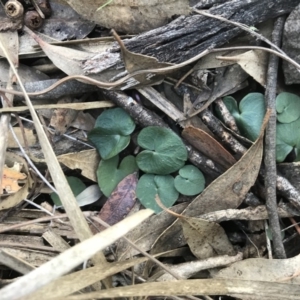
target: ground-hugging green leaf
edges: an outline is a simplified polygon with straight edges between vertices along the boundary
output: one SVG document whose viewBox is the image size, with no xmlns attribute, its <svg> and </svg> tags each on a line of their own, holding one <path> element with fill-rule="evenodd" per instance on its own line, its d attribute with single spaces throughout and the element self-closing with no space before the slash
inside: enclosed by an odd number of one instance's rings
<svg viewBox="0 0 300 300">
<path fill-rule="evenodd" d="M 294 149 L 296 152 L 296 157 L 295 161 L 300 161 L 300 118 L 295 121 L 290 123 L 278 123 L 277 125 L 276 136 L 276 158 L 277 162 L 283 162 L 288 154 Z"/>
<path fill-rule="evenodd" d="M 97 172 L 98 183 L 101 190 L 106 197 L 109 197 L 120 181 L 128 175 L 138 171 L 138 168 L 136 164 L 135 157 L 131 156 L 126 156 L 122 161 L 118 168 L 119 160 L 119 156 L 117 155 L 107 160 L 101 160 L 98 167 Z"/>
<path fill-rule="evenodd" d="M 130 134 L 134 131 L 135 127 L 135 123 L 127 113 L 121 108 L 116 108 L 112 109 L 105 110 L 96 120 L 95 128 L 88 134 L 88 138 L 93 142 L 100 154 L 102 159 L 107 159 L 111 158 L 119 153 L 127 147 L 130 141 Z"/>
<path fill-rule="evenodd" d="M 198 194 L 204 189 L 205 185 L 205 179 L 203 173 L 196 167 L 192 165 L 186 165 L 179 170 L 179 175 L 175 177 L 174 184 L 177 191 L 184 195 L 192 196 Z"/>
<path fill-rule="evenodd" d="M 250 93 L 244 97 L 239 104 L 239 109 L 238 109 L 236 101 L 233 97 L 224 97 L 223 101 L 227 107 L 234 117 L 241 134 L 252 141 L 256 140 L 259 134 L 263 119 L 266 111 L 265 107 L 265 103 L 263 94 L 257 93 Z"/>
<path fill-rule="evenodd" d="M 161 212 L 162 210 L 157 204 L 155 198 L 157 194 L 164 206 L 169 207 L 175 203 L 178 198 L 179 194 L 174 186 L 174 178 L 170 175 L 164 175 L 144 174 L 139 180 L 137 185 L 136 194 L 138 198 L 145 208 L 149 208 L 153 210 L 157 213 Z"/>
<path fill-rule="evenodd" d="M 267 117 L 263 123 L 260 136 L 238 162 L 215 180 L 198 196 L 191 202 L 182 214 L 189 217 L 196 217 L 206 213 L 225 209 L 236 208 L 241 204 L 246 194 L 255 182 L 260 168 L 263 151 L 263 134 L 267 121 Z M 180 247 L 186 243 L 183 235 L 182 228 L 178 220 L 165 230 L 165 231 L 157 240 L 151 251 L 153 253 L 158 253 Z"/>
<path fill-rule="evenodd" d="M 70 177 L 66 177 L 67 180 L 73 193 L 75 197 L 85 190 L 86 188 L 86 186 L 79 178 L 71 176 Z M 56 193 L 52 193 L 50 196 L 56 206 L 62 206 L 62 204 L 59 197 Z"/>
<path fill-rule="evenodd" d="M 277 120 L 281 123 L 290 123 L 297 120 L 300 116 L 300 97 L 294 94 L 286 92 L 282 92 L 277 96 L 276 101 Z"/>
<path fill-rule="evenodd" d="M 150 126 L 143 129 L 138 136 L 137 142 L 142 148 L 146 149 L 137 155 L 136 161 L 139 168 L 146 173 L 156 174 L 163 175 L 169 174 L 176 171 L 182 167 L 187 159 L 187 151 L 185 146 L 182 141 L 173 131 L 169 129 L 156 126 Z"/>
</svg>

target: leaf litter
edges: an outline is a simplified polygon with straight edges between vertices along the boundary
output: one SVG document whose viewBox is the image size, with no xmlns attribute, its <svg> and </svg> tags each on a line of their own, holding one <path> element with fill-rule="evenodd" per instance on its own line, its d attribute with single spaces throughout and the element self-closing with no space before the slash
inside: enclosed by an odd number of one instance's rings
<svg viewBox="0 0 300 300">
<path fill-rule="evenodd" d="M 70 295 L 91 285 L 98 291 L 97 281 L 102 280 L 106 287 L 111 287 L 111 276 L 124 270 L 123 276 L 132 276 L 126 269 L 134 266 L 137 275 L 149 282 L 142 286 L 113 289 L 93 294 L 83 290 L 86 297 L 99 297 L 195 294 L 245 296 L 249 293 L 258 299 L 264 299 L 265 293 L 261 280 L 273 291 L 268 295 L 273 299 L 281 289 L 283 300 L 298 293 L 297 281 L 299 271 L 297 256 L 291 259 L 273 260 L 250 258 L 242 260 L 241 249 L 232 238 L 225 222 L 212 221 L 212 214 L 223 213 L 222 219 L 228 210 L 232 214 L 231 221 L 238 213 L 241 219 L 246 216 L 246 210 L 238 209 L 257 179 L 261 165 L 263 149 L 263 133 L 267 122 L 268 114 L 261 128 L 259 137 L 244 155 L 237 161 L 232 151 L 224 146 L 213 134 L 197 121 L 193 122 L 194 127 L 188 126 L 189 120 L 201 109 L 201 96 L 188 108 L 177 107 L 164 95 L 159 96 L 160 90 L 149 86 L 159 85 L 166 77 L 175 75 L 191 62 L 196 61 L 198 57 L 179 65 L 159 61 L 154 57 L 128 51 L 119 35 L 115 34 L 115 51 L 103 52 L 112 59 L 105 66 L 95 65 L 96 72 L 88 71 L 96 53 L 70 47 L 51 45 L 31 33 L 43 50 L 42 55 L 48 57 L 56 67 L 72 77 L 62 80 L 56 86 L 70 79 L 75 79 L 104 88 L 117 90 L 138 89 L 126 92 L 130 101 L 131 97 L 154 110 L 146 101 L 155 91 L 158 101 L 167 102 L 156 106 L 185 128 L 181 135 L 200 152 L 227 171 L 214 180 L 210 178 L 204 191 L 194 198 L 180 195 L 175 206 L 169 209 L 177 213 L 177 217 L 165 210 L 155 215 L 148 209 L 140 209 L 136 192 L 139 178 L 158 176 L 158 174 L 129 173 L 116 166 L 115 175 L 110 173 L 109 168 L 96 168 L 100 164 L 104 165 L 108 162 L 105 157 L 100 158 L 96 151 L 84 148 L 55 153 L 47 148 L 55 150 L 56 138 L 61 139 L 65 133 L 70 134 L 75 128 L 73 122 L 82 111 L 89 102 L 79 103 L 67 97 L 73 109 L 61 107 L 64 102 L 56 103 L 56 110 L 46 123 L 55 129 L 55 138 L 50 139 L 52 145 L 48 144 L 28 97 L 25 99 L 37 129 L 38 137 L 22 141 L 25 152 L 40 144 L 46 157 L 39 158 L 38 152 L 30 152 L 29 159 L 40 164 L 44 170 L 49 166 L 52 179 L 46 189 L 35 170 L 30 172 L 26 160 L 22 164 L 25 175 L 20 171 L 14 179 L 7 175 L 9 168 L 5 169 L 3 178 L 10 178 L 13 189 L 9 191 L 14 195 L 5 195 L 0 204 L 0 219 L 9 221 L 9 208 L 13 208 L 25 198 L 32 198 L 36 190 L 48 193 L 51 188 L 57 190 L 65 207 L 71 223 L 64 219 L 51 228 L 57 236 L 57 240 L 67 236 L 66 231 L 72 225 L 70 235 L 86 241 L 73 246 L 77 241 L 73 239 L 69 240 L 73 247 L 54 259 L 43 247 L 49 261 L 34 271 L 1 290 L 4 299 L 10 299 L 17 287 L 30 280 L 34 282 L 37 277 L 45 285 L 39 292 L 31 284 L 19 294 L 25 299 L 39 299 L 42 294 L 45 299 L 52 297 L 71 299 Z M 75 1 L 66 1 L 85 18 L 88 14 L 98 24 L 108 24 L 108 18 L 114 25 L 117 30 L 119 25 L 128 33 L 146 30 L 164 24 L 174 11 L 179 14 L 186 14 L 186 2 L 171 1 L 149 4 L 133 2 L 123 3 L 114 0 L 97 15 L 95 7 L 103 5 L 102 1 L 83 6 Z M 267 58 L 261 51 L 250 51 L 230 57 L 225 54 L 220 59 L 237 62 L 241 67 L 221 67 L 214 80 L 208 103 L 245 87 L 250 74 L 260 85 L 265 85 Z M 186 280 L 172 286 L 173 276 L 157 267 L 150 270 L 149 258 L 130 258 L 144 251 L 159 255 L 162 263 L 171 262 L 168 271 L 178 280 L 200 275 L 200 271 L 208 269 L 213 279 L 199 280 Z M 8 49 L 16 49 L 16 32 L 1 35 L 1 54 L 16 65 L 19 57 Z M 64 172 L 80 177 L 89 186 L 80 189 L 75 200 L 56 160 L 64 164 Z M 126 22 L 125 14 L 118 20 L 107 16 L 117 7 L 122 8 L 126 14 L 133 16 L 136 11 L 142 17 L 150 7 L 152 15 L 148 15 L 151 25 L 137 19 L 133 22 Z M 94 221 L 100 218 L 114 227 L 107 229 L 102 225 L 88 225 L 77 206 L 97 207 L 96 216 L 88 212 L 84 213 Z M 86 270 L 73 272 L 62 277 L 61 276 L 76 266 L 68 257 L 77 257 L 76 265 L 96 254 Z M 19 222 L 24 222 L 38 214 L 38 209 L 21 209 L 16 214 Z M 141 129 L 137 127 L 126 150 L 126 155 L 140 153 L 134 136 Z M 77 121 L 79 130 L 90 131 L 94 125 L 93 116 L 88 117 L 91 123 L 84 127 L 88 120 L 83 117 Z M 169 190 L 174 189 L 172 176 L 178 175 L 158 168 L 160 173 L 167 173 L 171 187 L 162 186 L 159 193 L 168 194 Z M 132 249 L 125 240 L 115 241 L 125 235 L 139 247 Z M 91 105 L 95 119 L 104 109 Z M 85 133 L 75 140 L 89 145 Z M 25 131 L 35 135 L 33 128 L 20 128 L 20 137 Z M 106 194 L 107 198 L 102 195 L 111 176 L 113 181 Z M 10 256 L 16 266 L 22 252 Z M 180 176 L 181 186 L 194 178 Z M 116 252 L 109 250 L 97 252 L 106 246 L 116 247 Z M 159 283 L 149 283 L 154 280 L 167 282 L 163 289 Z M 96 174 L 106 179 L 98 186 Z M 5 107 L 2 112 L 15 111 L 15 107 Z M 57 251 L 60 247 L 49 241 L 53 251 Z M 3 51 L 4 40 L 13 37 Z M 102 230 L 104 235 L 98 234 L 91 238 L 91 230 L 95 233 Z M 181 130 L 179 126 L 172 125 L 175 132 L 179 134 Z M 288 285 L 275 286 L 278 281 L 286 281 Z M 170 148 L 167 154 L 171 157 L 177 152 Z M 250 232 L 247 236 L 256 241 L 255 233 Z M 8 183 L 1 183 L 7 193 Z M 165 111 L 164 107 L 171 107 L 172 113 Z M 115 260 L 120 262 L 107 263 L 106 259 Z M 213 269 L 233 264 L 218 271 Z M 79 254 L 74 251 L 85 246 Z M 28 227 L 33 232 L 39 227 Z M 100 23 L 102 13 L 107 14 Z M 71 262 L 63 269 L 65 261 Z M 190 92 L 187 84 L 185 94 Z M 14 125 L 20 124 L 18 120 L 14 120 Z M 283 211 L 281 216 L 290 216 Z M 30 246 L 41 247 L 40 243 Z M 87 13 L 84 8 L 93 9 Z M 9 144 L 10 150 L 16 147 Z M 195 187 L 198 192 L 203 188 Z M 128 234 L 128 228 L 134 229 Z M 16 156 L 12 162 L 16 164 Z M 60 289 L 52 289 L 58 285 Z M 19 244 L 24 240 L 20 237 Z M 122 122 L 119 126 L 122 132 Z M 253 275 L 259 273 L 260 277 Z"/>
</svg>

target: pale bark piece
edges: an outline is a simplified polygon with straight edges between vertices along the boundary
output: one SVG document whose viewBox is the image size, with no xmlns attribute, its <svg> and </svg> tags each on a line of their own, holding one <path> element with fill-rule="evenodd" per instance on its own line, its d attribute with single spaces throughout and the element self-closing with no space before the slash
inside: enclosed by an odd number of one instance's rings
<svg viewBox="0 0 300 300">
<path fill-rule="evenodd" d="M 58 161 L 62 163 L 69 168 L 75 170 L 73 169 L 78 169 L 83 170 L 81 174 L 87 178 L 91 179 L 92 181 L 97 182 L 96 171 L 99 164 L 100 158 L 96 150 L 92 149 L 93 150 L 87 150 L 74 153 L 69 153 L 64 155 L 58 156 Z"/>
<path fill-rule="evenodd" d="M 153 0 L 149 1 L 145 0 L 114 0 L 104 7 L 98 10 L 102 6 L 108 1 L 106 0 L 89 0 L 83 2 L 79 0 L 66 0 L 67 3 L 85 19 L 93 21 L 97 24 L 108 28 L 112 28 L 118 31 L 132 34 L 136 34 L 165 25 L 170 20 L 173 15 L 185 15 L 189 13 L 189 0 Z"/>
<path fill-rule="evenodd" d="M 233 256 L 219 256 L 202 260 L 199 260 L 188 262 L 172 265 L 168 265 L 168 268 L 175 272 L 179 276 L 184 279 L 189 278 L 194 275 L 203 270 L 224 266 L 239 261 L 243 259 L 242 253 L 238 253 L 237 255 Z M 177 280 L 170 274 L 166 272 L 155 281 L 172 281 Z"/>
<path fill-rule="evenodd" d="M 283 37 L 282 47 L 286 54 L 293 59 L 299 63 L 300 61 L 300 54 L 299 35 L 300 25 L 299 21 L 300 15 L 300 3 L 291 13 L 288 17 L 285 23 Z M 285 80 L 285 84 L 300 84 L 300 75 L 298 69 L 287 62 L 283 62 L 283 68 Z"/>
<path fill-rule="evenodd" d="M 295 188 L 299 193 L 300 191 L 300 162 L 294 162 L 290 163 L 282 163 L 277 165 L 278 169 L 278 170 L 284 177 L 290 181 L 290 182 Z"/>
<path fill-rule="evenodd" d="M 22 274 L 26 274 L 28 273 L 34 269 L 34 267 L 30 264 L 18 257 L 13 255 L 2 249 L 2 251 L 0 248 L 0 263 L 3 265 L 7 266 L 13 270 L 14 270 Z"/>
<path fill-rule="evenodd" d="M 205 259 L 216 256 L 221 255 L 234 255 L 235 253 L 234 249 L 225 232 L 225 231 L 219 224 L 195 218 L 181 218 L 180 220 L 182 225 L 183 231 L 184 236 L 189 246 L 192 253 L 199 259 Z"/>
<path fill-rule="evenodd" d="M 282 282 L 288 284 L 300 284 L 300 278 L 297 274 L 299 275 L 300 265 L 300 255 L 294 256 L 296 257 L 285 259 L 275 259 L 253 258 L 248 259 L 238 262 L 234 263 L 230 266 L 221 270 L 215 274 L 214 278 L 219 278 L 251 280 L 254 278 L 258 281 L 267 281 Z"/>
<path fill-rule="evenodd" d="M 7 52 L 10 57 L 11 60 L 16 67 L 18 66 L 19 62 L 19 56 L 18 58 L 19 50 L 19 39 L 17 31 L 9 31 L 5 32 L 1 32 L 0 35 L 0 40 L 3 46 L 4 45 L 6 48 Z M 0 55 L 4 57 L 6 57 L 5 56 L 2 50 L 0 50 Z"/>
<path fill-rule="evenodd" d="M 237 161 L 221 144 L 208 134 L 202 130 L 192 126 L 188 126 L 183 130 L 182 134 L 183 138 L 187 140 L 189 143 L 208 157 L 226 169 L 230 168 Z"/>
<path fill-rule="evenodd" d="M 60 235 L 56 234 L 53 230 L 50 229 L 46 231 L 42 236 L 53 248 L 58 250 L 60 251 L 64 251 L 70 248 L 70 246 Z"/>
<path fill-rule="evenodd" d="M 190 217 L 196 217 L 206 213 L 225 209 L 236 208 L 240 205 L 249 190 L 255 182 L 260 168 L 263 151 L 263 134 L 266 123 L 267 117 L 266 117 L 262 126 L 261 132 L 259 137 L 256 141 L 242 157 L 239 161 L 209 185 L 200 195 L 195 198 L 183 213 L 183 215 Z M 169 228 L 168 227 L 157 241 L 152 250 L 153 253 L 160 253 L 183 245 L 185 242 L 180 224 L 177 219 Z"/>
</svg>

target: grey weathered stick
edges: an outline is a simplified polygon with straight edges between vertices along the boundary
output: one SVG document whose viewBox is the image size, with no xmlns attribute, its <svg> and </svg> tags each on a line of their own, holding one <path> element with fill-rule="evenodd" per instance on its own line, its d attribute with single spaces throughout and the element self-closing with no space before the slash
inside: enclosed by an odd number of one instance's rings
<svg viewBox="0 0 300 300">
<path fill-rule="evenodd" d="M 265 182 L 266 204 L 268 212 L 270 227 L 273 243 L 274 253 L 277 258 L 286 258 L 284 247 L 282 242 L 281 233 L 277 208 L 276 185 L 276 127 L 276 96 L 277 84 L 278 62 L 279 61 L 278 57 L 271 54 L 269 60 L 267 76 L 267 82 L 265 95 L 267 108 L 271 111 L 269 122 L 266 129 L 265 144 L 264 153 L 265 157 L 264 161 L 265 167 Z M 272 36 L 273 43 L 280 47 L 280 45 L 285 18 L 281 17 L 276 20 Z"/>
</svg>

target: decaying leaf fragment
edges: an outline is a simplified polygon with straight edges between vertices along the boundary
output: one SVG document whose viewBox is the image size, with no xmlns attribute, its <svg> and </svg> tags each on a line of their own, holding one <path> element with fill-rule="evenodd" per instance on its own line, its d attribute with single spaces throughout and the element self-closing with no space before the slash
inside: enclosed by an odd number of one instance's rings
<svg viewBox="0 0 300 300">
<path fill-rule="evenodd" d="M 99 162 L 100 158 L 96 150 L 92 149 L 93 150 L 86 150 L 74 153 L 70 153 L 58 156 L 57 158 L 59 162 L 63 163 L 65 165 L 69 168 L 73 170 L 78 169 L 82 170 L 82 175 L 89 179 L 95 181 L 93 182 L 97 182 L 96 172 Z"/>
<path fill-rule="evenodd" d="M 267 113 L 263 123 L 259 137 L 256 141 L 242 157 L 239 161 L 228 170 L 209 185 L 200 195 L 195 198 L 183 213 L 184 216 L 192 217 L 196 217 L 202 214 L 223 209 L 235 208 L 239 206 L 243 200 L 246 194 L 255 182 L 260 168 L 263 151 L 263 137 L 269 114 Z M 178 247 L 184 244 L 185 241 L 182 235 L 182 230 L 179 221 L 175 221 L 162 235 L 157 241 L 157 242 L 153 249 L 154 254 Z"/>
<path fill-rule="evenodd" d="M 182 134 L 183 138 L 187 140 L 190 144 L 210 158 L 222 166 L 226 169 L 230 168 L 236 161 L 234 157 L 218 142 L 212 137 L 201 129 L 192 126 L 188 126 L 183 130 Z"/>
<path fill-rule="evenodd" d="M 26 161 L 22 157 L 10 152 L 6 152 L 5 163 L 9 166 L 16 166 L 17 170 L 7 168 L 2 179 L 2 186 L 0 192 L 0 210 L 9 208 L 13 207 L 19 203 L 25 198 L 26 198 L 29 192 L 29 188 L 31 187 L 33 182 L 30 175 Z M 20 181 L 18 180 L 22 180 L 22 187 L 19 186 Z M 4 195 L 3 190 L 7 193 L 12 193 Z"/>
<path fill-rule="evenodd" d="M 227 61 L 231 61 L 235 62 L 241 66 L 245 72 L 246 72 L 251 76 L 259 83 L 263 86 L 265 87 L 266 83 L 266 78 L 268 62 L 268 53 L 264 51 L 260 50 L 251 50 L 244 53 L 234 56 L 220 56 L 216 58 Z"/>
<path fill-rule="evenodd" d="M 15 162 L 13 166 L 12 167 L 4 166 L 2 182 L 2 191 L 5 190 L 7 194 L 8 193 L 14 193 L 21 189 L 21 186 L 19 186 L 18 181 L 22 181 L 26 179 L 26 174 L 22 173 L 21 170 L 23 166 L 22 164 Z"/>
<path fill-rule="evenodd" d="M 153 0 L 149 1 L 145 0 L 114 0 L 104 7 L 98 10 L 102 6 L 108 1 L 106 0 L 89 0 L 85 1 L 75 0 L 66 0 L 67 3 L 85 19 L 93 21 L 97 24 L 109 28 L 113 28 L 118 31 L 133 34 L 144 32 L 164 25 L 168 22 L 173 15 L 185 15 L 189 13 L 189 0 Z"/>
<path fill-rule="evenodd" d="M 132 73 L 136 71 L 157 68 L 161 68 L 165 67 L 172 66 L 172 64 L 168 63 L 159 62 L 156 58 L 132 52 L 126 49 L 123 42 L 113 29 L 113 34 L 115 38 L 118 42 L 121 49 L 121 55 L 125 65 L 126 70 L 130 73 Z M 122 89 L 126 89 L 130 88 L 134 86 L 136 88 L 140 86 L 142 87 L 146 85 L 153 85 L 160 82 L 165 76 L 168 72 L 164 74 L 153 74 L 149 73 L 145 73 L 139 74 L 131 78 L 127 81 L 125 86 L 122 87 Z"/>
<path fill-rule="evenodd" d="M 235 253 L 234 249 L 225 232 L 225 231 L 219 224 L 212 222 L 195 218 L 186 218 L 179 218 L 183 229 L 183 233 L 192 253 L 199 259 L 204 259 L 220 255 L 234 255 Z"/>
<path fill-rule="evenodd" d="M 119 183 L 114 191 L 108 199 L 104 205 L 99 213 L 99 217 L 104 221 L 110 225 L 113 225 L 122 220 L 127 216 L 131 209 L 134 205 L 136 201 L 135 191 L 137 183 L 137 174 L 135 173 L 127 176 Z M 105 229 L 105 227 L 100 228 L 100 226 L 97 226 L 98 229 Z M 93 227 L 91 229 L 95 231 Z"/>
</svg>

